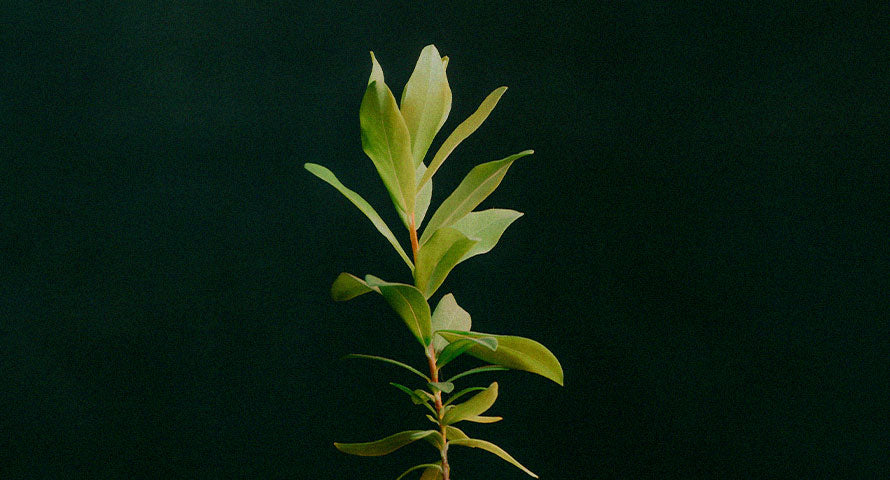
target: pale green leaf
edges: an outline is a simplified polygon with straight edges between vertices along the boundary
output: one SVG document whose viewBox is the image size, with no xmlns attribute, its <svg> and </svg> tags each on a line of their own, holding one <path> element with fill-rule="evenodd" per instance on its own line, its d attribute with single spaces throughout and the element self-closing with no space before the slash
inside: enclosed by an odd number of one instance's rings
<svg viewBox="0 0 890 480">
<path fill-rule="evenodd" d="M 439 434 L 439 432 L 432 430 L 420 431 L 422 430 L 411 430 L 401 432 L 373 442 L 357 443 L 344 443 L 334 442 L 335 447 L 342 452 L 349 454 L 363 456 L 379 456 L 386 455 L 408 444 L 420 439 Z"/>
<path fill-rule="evenodd" d="M 418 188 L 426 184 L 441 166 L 445 160 L 454 150 L 459 144 L 477 130 L 487 118 L 498 102 L 501 97 L 507 89 L 507 87 L 499 87 L 486 97 L 476 111 L 457 127 L 442 144 L 430 163 L 430 168 L 418 182 Z"/>
<path fill-rule="evenodd" d="M 511 165 L 518 159 L 533 153 L 533 150 L 527 150 L 503 159 L 478 165 L 471 170 L 451 195 L 444 200 L 433 215 L 424 230 L 420 240 L 421 245 L 431 238 L 438 229 L 449 227 L 469 213 L 494 191 L 500 183 Z"/>
<path fill-rule="evenodd" d="M 446 437 L 449 442 L 453 440 L 460 439 L 465 439 L 469 438 L 463 431 L 456 427 L 449 425 L 446 428 Z"/>
<path fill-rule="evenodd" d="M 415 201 L 415 229 L 419 228 L 428 210 L 432 196 L 432 181 L 421 187 L 417 193 Z M 397 212 L 401 220 L 406 227 L 409 227 L 410 221 L 405 212 L 397 208 Z M 426 170 L 425 164 L 421 163 L 416 170 L 416 178 L 419 179 Z"/>
<path fill-rule="evenodd" d="M 449 442 L 449 445 L 457 445 L 483 449 L 500 457 L 523 471 L 534 478 L 539 478 L 538 476 L 522 465 L 510 455 L 498 446 L 484 440 L 472 439 L 457 439 Z"/>
<path fill-rule="evenodd" d="M 390 385 L 400 390 L 410 397 L 413 403 L 417 405 L 428 404 L 429 400 L 426 396 L 422 396 L 413 391 L 409 388 L 403 385 L 394 382 L 390 382 Z"/>
<path fill-rule="evenodd" d="M 493 350 L 497 350 L 497 340 L 492 337 L 484 337 L 478 338 L 466 337 L 454 341 L 448 344 L 437 357 L 437 366 L 440 368 L 456 358 L 474 346 L 479 345 Z"/>
<path fill-rule="evenodd" d="M 497 416 L 476 416 L 463 419 L 466 421 L 477 423 L 481 423 L 485 424 L 490 423 L 494 423 L 503 420 L 503 417 Z"/>
<path fill-rule="evenodd" d="M 431 322 L 431 327 L 434 332 L 438 330 L 462 330 L 467 331 L 471 329 L 471 315 L 457 304 L 453 294 L 449 293 L 442 297 L 432 315 Z M 448 345 L 448 341 L 442 337 L 434 333 L 433 344 L 436 352 L 440 352 Z"/>
<path fill-rule="evenodd" d="M 411 285 L 387 282 L 368 274 L 364 280 L 370 287 L 377 288 L 389 304 L 400 316 L 413 334 L 424 347 L 429 346 L 431 339 L 431 318 L 430 309 L 425 297 L 417 288 Z"/>
<path fill-rule="evenodd" d="M 460 232 L 451 228 L 441 228 L 427 242 L 423 244 L 418 252 L 415 268 L 415 282 L 418 288 L 426 298 L 430 297 L 444 281 L 448 274 L 466 253 L 475 245 L 478 241 L 469 239 Z"/>
<path fill-rule="evenodd" d="M 413 270 L 413 264 L 392 232 L 380 216 L 367 201 L 364 200 L 360 195 L 344 186 L 330 170 L 320 165 L 307 162 L 304 166 L 308 171 L 337 189 L 367 217 L 375 227 L 389 242 L 409 267 Z"/>
<path fill-rule="evenodd" d="M 507 209 L 488 209 L 481 211 L 471 212 L 453 224 L 452 228 L 462 232 L 466 237 L 479 240 L 461 259 L 461 262 L 471 257 L 489 252 L 497 243 L 507 228 L 516 220 L 524 214 L 520 212 Z"/>
<path fill-rule="evenodd" d="M 443 469 L 437 463 L 432 464 L 422 464 L 414 466 L 410 468 L 404 472 L 398 477 L 394 480 L 400 480 L 404 477 L 411 472 L 422 468 L 435 471 L 440 471 Z"/>
<path fill-rule="evenodd" d="M 487 362 L 512 369 L 527 371 L 538 374 L 552 380 L 560 385 L 563 385 L 563 371 L 559 362 L 550 350 L 534 340 L 516 336 L 497 335 L 475 332 L 469 332 L 474 337 L 492 337 L 498 340 L 498 348 L 494 351 L 478 346 L 470 348 L 467 353 Z M 455 340 L 462 337 L 460 335 L 444 332 L 438 333 L 448 340 Z"/>
<path fill-rule="evenodd" d="M 449 382 L 428 382 L 428 385 L 435 391 L 437 390 L 447 394 L 454 390 L 454 384 Z"/>
<path fill-rule="evenodd" d="M 428 382 L 431 381 L 430 378 L 418 370 L 402 362 L 391 359 L 385 357 L 361 354 L 349 354 L 343 357 L 345 359 L 367 359 L 379 361 L 398 366 L 410 371 L 419 376 Z"/>
<path fill-rule="evenodd" d="M 446 120 L 451 109 L 452 95 L 446 76 L 444 63 L 438 51 L 434 45 L 428 45 L 423 49 L 417 62 L 414 70 L 405 87 L 400 104 L 401 112 L 411 136 L 411 149 L 415 165 L 420 164 L 435 136 Z"/>
<path fill-rule="evenodd" d="M 453 382 L 458 379 L 470 375 L 480 373 L 495 371 L 501 371 L 510 370 L 507 367 L 498 365 L 486 365 L 488 366 L 477 367 L 460 373 L 450 378 L 448 381 Z"/>
<path fill-rule="evenodd" d="M 453 408 L 447 411 L 442 420 L 444 424 L 449 425 L 482 414 L 492 406 L 496 399 L 498 394 L 498 386 L 497 382 L 493 382 L 488 388 L 474 396 L 465 402 L 457 405 L 453 405 Z"/>
<path fill-rule="evenodd" d="M 331 295 L 334 301 L 346 301 L 374 290 L 364 282 L 364 280 L 343 271 L 336 279 L 332 285 L 331 290 Z"/>
<path fill-rule="evenodd" d="M 460 391 L 449 398 L 448 401 L 444 402 L 443 406 L 447 406 L 463 396 L 469 393 L 486 390 L 486 387 L 470 387 Z"/>
<path fill-rule="evenodd" d="M 374 164 L 396 208 L 406 212 L 414 212 L 415 182 L 415 169 L 410 146 L 410 134 L 393 95 L 385 83 L 382 70 L 372 52 L 372 71 L 366 91 L 363 97 L 360 109 L 361 140 L 363 149 Z"/>
<path fill-rule="evenodd" d="M 421 476 L 419 480 L 443 480 L 443 475 L 440 467 L 437 463 L 437 468 L 433 468 L 431 467 L 426 469 Z"/>
</svg>

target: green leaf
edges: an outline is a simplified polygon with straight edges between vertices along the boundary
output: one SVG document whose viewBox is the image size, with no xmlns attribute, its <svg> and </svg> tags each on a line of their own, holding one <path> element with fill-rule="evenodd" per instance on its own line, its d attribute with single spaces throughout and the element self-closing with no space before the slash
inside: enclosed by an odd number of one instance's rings
<svg viewBox="0 0 890 480">
<path fill-rule="evenodd" d="M 404 363 L 391 359 L 379 356 L 360 354 L 349 354 L 343 357 L 345 359 L 367 359 L 380 361 L 401 367 L 419 376 L 428 382 L 432 380 L 428 377 L 418 370 Z"/>
<path fill-rule="evenodd" d="M 469 332 L 475 338 L 492 337 L 498 340 L 498 347 L 495 352 L 475 345 L 466 352 L 484 361 L 512 369 L 522 370 L 538 374 L 555 382 L 562 386 L 564 378 L 562 367 L 550 350 L 534 340 L 516 336 L 497 335 L 475 332 Z M 450 341 L 460 338 L 460 335 L 444 332 L 439 332 L 443 337 Z"/>
<path fill-rule="evenodd" d="M 444 424 L 448 425 L 479 415 L 487 410 L 492 406 L 496 399 L 498 394 L 498 386 L 497 382 L 493 382 L 488 388 L 474 396 L 465 402 L 454 406 L 454 407 L 446 412 L 442 420 Z"/>
<path fill-rule="evenodd" d="M 455 394 L 447 401 L 442 405 L 446 406 L 452 403 L 463 396 L 469 393 L 476 391 L 482 391 L 487 389 L 484 387 L 471 387 L 464 389 L 459 392 Z"/>
<path fill-rule="evenodd" d="M 449 293 L 442 297 L 432 315 L 431 322 L 431 327 L 434 333 L 433 337 L 433 345 L 436 352 L 440 352 L 448 345 L 448 341 L 442 337 L 435 334 L 436 330 L 462 330 L 467 331 L 471 329 L 471 315 L 463 309 L 457 304 L 453 294 Z"/>
<path fill-rule="evenodd" d="M 430 470 L 436 471 L 440 471 L 443 469 L 437 464 L 422 464 L 414 466 L 410 468 L 401 474 L 396 480 L 400 480 L 406 476 L 410 472 L 423 468 Z"/>
<path fill-rule="evenodd" d="M 447 347 L 442 350 L 437 359 L 437 366 L 440 368 L 459 356 L 474 346 L 479 345 L 493 350 L 497 350 L 497 340 L 492 337 L 483 337 L 481 338 L 464 338 L 451 342 Z"/>
<path fill-rule="evenodd" d="M 361 139 L 363 149 L 374 164 L 396 208 L 409 213 L 414 211 L 415 185 L 415 169 L 410 146 L 411 142 L 410 134 L 393 95 L 385 83 L 382 71 L 372 51 L 372 70 L 367 88 L 361 103 L 360 112 Z"/>
<path fill-rule="evenodd" d="M 446 427 L 446 437 L 449 442 L 456 439 L 465 439 L 469 438 L 464 432 L 456 427 L 450 425 Z"/>
<path fill-rule="evenodd" d="M 449 382 L 428 382 L 428 385 L 435 391 L 437 390 L 447 394 L 454 390 L 454 384 Z"/>
<path fill-rule="evenodd" d="M 439 434 L 439 432 L 432 430 L 420 431 L 422 430 L 411 430 L 401 432 L 373 442 L 357 443 L 344 443 L 334 442 L 335 447 L 342 452 L 349 454 L 363 456 L 379 456 L 386 455 L 408 444 L 420 439 Z"/>
<path fill-rule="evenodd" d="M 509 370 L 509 368 L 503 366 L 495 365 L 486 366 L 478 367 L 462 372 L 452 377 L 447 381 L 453 382 L 458 379 L 472 374 L 488 372 L 495 371 L 502 371 Z"/>
<path fill-rule="evenodd" d="M 529 475 L 535 478 L 539 478 L 538 476 L 522 465 L 510 455 L 498 446 L 484 440 L 472 439 L 457 439 L 449 442 L 449 445 L 458 445 L 482 449 L 492 453 L 498 456 L 522 470 Z"/>
<path fill-rule="evenodd" d="M 437 463 L 437 468 L 427 468 L 422 475 L 419 480 L 442 480 L 443 476 L 441 468 Z"/>
<path fill-rule="evenodd" d="M 413 403 L 417 405 L 427 404 L 429 401 L 429 399 L 416 393 L 409 388 L 403 385 L 394 382 L 390 382 L 389 384 L 400 390 L 409 396 Z"/>
<path fill-rule="evenodd" d="M 463 233 L 466 237 L 480 240 L 461 258 L 461 262 L 471 257 L 489 252 L 497 243 L 507 228 L 516 220 L 524 214 L 520 212 L 507 209 L 489 209 L 484 211 L 471 212 L 453 224 L 452 227 Z"/>
<path fill-rule="evenodd" d="M 503 94 L 507 89 L 507 87 L 499 87 L 486 97 L 482 103 L 474 113 L 458 126 L 442 144 L 430 163 L 430 168 L 418 182 L 418 189 L 426 184 L 441 166 L 445 160 L 459 144 L 477 130 L 487 118 L 496 105 Z"/>
<path fill-rule="evenodd" d="M 371 287 L 376 287 L 384 297 L 389 304 L 400 316 L 413 334 L 424 347 L 429 346 L 431 341 L 431 317 L 429 305 L 421 291 L 411 285 L 387 282 L 368 274 L 364 280 Z"/>
<path fill-rule="evenodd" d="M 475 417 L 466 418 L 465 420 L 470 422 L 487 424 L 488 423 L 494 423 L 503 420 L 503 417 L 497 416 L 473 416 Z"/>
<path fill-rule="evenodd" d="M 367 217 L 375 227 L 389 242 L 409 267 L 413 270 L 413 264 L 397 240 L 395 236 L 373 207 L 358 194 L 344 186 L 330 170 L 320 165 L 307 162 L 304 166 L 308 171 L 337 189 Z"/>
<path fill-rule="evenodd" d="M 415 203 L 415 229 L 419 228 L 426 214 L 432 198 L 432 183 L 430 182 L 420 188 L 416 196 Z M 396 209 L 401 220 L 406 227 L 410 226 L 410 221 L 405 212 L 400 209 Z M 426 170 L 426 165 L 422 163 L 417 167 L 416 174 L 416 179 L 420 178 Z"/>
<path fill-rule="evenodd" d="M 527 150 L 500 160 L 484 163 L 473 168 L 462 181 L 451 195 L 443 201 L 431 218 L 424 230 L 420 240 L 422 246 L 439 229 L 451 226 L 470 212 L 494 191 L 500 183 L 511 165 L 518 159 L 533 153 L 533 150 Z"/>
<path fill-rule="evenodd" d="M 444 281 L 448 274 L 466 253 L 475 245 L 478 241 L 469 239 L 460 232 L 451 228 L 441 228 L 419 249 L 415 269 L 415 283 L 426 298 L 430 297 Z"/>
<path fill-rule="evenodd" d="M 337 278 L 332 285 L 331 290 L 331 295 L 334 301 L 346 301 L 374 290 L 364 282 L 364 281 L 353 275 L 343 272 Z"/>
<path fill-rule="evenodd" d="M 401 112 L 411 136 L 411 149 L 415 165 L 421 164 L 433 139 L 446 120 L 451 109 L 452 93 L 447 80 L 443 59 L 434 45 L 428 45 L 423 49 L 417 62 L 415 68 L 404 89 L 400 104 Z"/>
</svg>

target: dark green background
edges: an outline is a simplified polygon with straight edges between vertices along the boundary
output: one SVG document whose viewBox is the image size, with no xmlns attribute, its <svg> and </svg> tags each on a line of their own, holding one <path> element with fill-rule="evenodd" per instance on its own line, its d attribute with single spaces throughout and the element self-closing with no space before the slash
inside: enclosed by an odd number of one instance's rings
<svg viewBox="0 0 890 480">
<path fill-rule="evenodd" d="M 0 8 L 0 409 L 0 476 L 7 478 L 205 478 L 392 479 L 406 466 L 435 456 L 419 444 L 377 460 L 349 457 L 332 448 L 333 440 L 360 441 L 424 424 L 423 415 L 385 382 L 412 379 L 382 365 L 337 360 L 350 351 L 381 354 L 423 364 L 404 327 L 377 298 L 336 305 L 328 297 L 329 284 L 341 270 L 405 281 L 405 267 L 364 218 L 334 191 L 302 170 L 303 161 L 325 164 L 368 199 L 394 227 L 397 221 L 359 141 L 358 109 L 374 49 L 398 97 L 422 47 L 431 42 L 452 59 L 448 71 L 455 98 L 448 132 L 500 84 L 511 88 L 486 124 L 457 150 L 437 176 L 434 206 L 476 164 L 532 147 L 538 153 L 517 163 L 485 206 L 525 211 L 494 251 L 460 266 L 444 285 L 472 315 L 478 330 L 531 336 L 550 347 L 565 367 L 565 389 L 523 372 L 476 377 L 476 383 L 501 380 L 501 397 L 492 412 L 507 418 L 497 425 L 467 427 L 471 434 L 497 442 L 545 479 L 632 478 L 875 478 L 888 475 L 887 278 L 888 185 L 886 139 L 888 100 L 887 6 L 869 12 L 819 5 L 683 7 L 666 3 L 524 2 L 400 6 L 323 6 L 321 1 L 305 5 L 210 2 L 148 6 L 94 3 L 3 2 Z M 524 474 L 486 453 L 454 450 L 455 479 L 520 479 Z"/>
</svg>

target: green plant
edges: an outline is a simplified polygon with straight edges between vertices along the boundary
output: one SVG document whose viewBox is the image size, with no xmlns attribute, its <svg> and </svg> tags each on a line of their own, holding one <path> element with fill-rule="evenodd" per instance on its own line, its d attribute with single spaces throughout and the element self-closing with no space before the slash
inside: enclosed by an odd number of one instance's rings
<svg viewBox="0 0 890 480">
<path fill-rule="evenodd" d="M 414 284 L 392 283 L 367 274 L 364 279 L 342 272 L 332 284 L 331 293 L 335 301 L 346 301 L 369 292 L 379 293 L 403 321 L 422 347 L 429 367 L 429 375 L 396 360 L 370 355 L 350 355 L 346 357 L 376 360 L 403 367 L 423 379 L 422 388 L 412 388 L 396 383 L 390 384 L 405 393 L 413 403 L 427 409 L 434 429 L 404 431 L 370 443 L 334 443 L 341 452 L 365 456 L 382 456 L 422 438 L 438 449 L 440 460 L 411 467 L 401 477 L 422 469 L 421 480 L 450 480 L 449 446 L 477 447 L 495 454 L 534 477 L 538 477 L 497 446 L 484 440 L 472 439 L 454 425 L 462 421 L 491 424 L 502 417 L 483 416 L 498 396 L 498 384 L 460 389 L 446 399 L 455 389 L 455 382 L 471 374 L 498 370 L 517 369 L 536 373 L 562 385 L 563 373 L 560 363 L 546 347 L 528 338 L 472 332 L 470 315 L 458 305 L 452 293 L 441 296 L 434 311 L 428 303 L 455 265 L 492 249 L 509 225 L 523 214 L 507 209 L 474 210 L 500 183 L 510 166 L 518 159 L 534 152 L 530 150 L 474 167 L 432 215 L 419 238 L 417 228 L 422 222 L 431 202 L 432 177 L 455 148 L 484 122 L 507 88 L 495 89 L 472 114 L 444 141 L 428 165 L 424 162 L 428 149 L 450 112 L 452 94 L 446 77 L 447 57 L 441 57 L 434 45 L 425 46 L 398 104 L 384 81 L 383 73 L 372 52 L 372 71 L 360 108 L 362 148 L 372 161 L 409 235 L 412 253 L 410 258 L 386 223 L 361 196 L 344 186 L 328 168 L 307 162 L 305 168 L 338 190 L 372 222 L 410 269 Z M 465 352 L 489 364 L 442 379 L 442 368 Z"/>
</svg>

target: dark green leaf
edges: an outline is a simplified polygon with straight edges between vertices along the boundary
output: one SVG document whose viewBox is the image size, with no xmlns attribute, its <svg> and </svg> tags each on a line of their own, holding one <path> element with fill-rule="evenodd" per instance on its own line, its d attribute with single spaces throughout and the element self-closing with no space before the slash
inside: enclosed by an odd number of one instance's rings
<svg viewBox="0 0 890 480">
<path fill-rule="evenodd" d="M 563 370 L 558 360 L 548 349 L 536 341 L 522 337 L 501 335 L 494 335 L 485 333 L 471 332 L 474 337 L 495 337 L 498 341 L 498 349 L 494 351 L 477 346 L 470 348 L 467 353 L 487 362 L 514 369 L 527 371 L 541 375 L 563 386 Z M 459 339 L 459 335 L 447 333 L 438 333 L 448 340 Z"/>
<path fill-rule="evenodd" d="M 420 431 L 422 430 L 411 430 L 401 432 L 376 441 L 363 443 L 343 443 L 335 442 L 334 444 L 337 449 L 344 453 L 362 456 L 380 456 L 388 454 L 408 444 L 420 439 L 439 434 L 439 432 L 432 430 Z"/>
<path fill-rule="evenodd" d="M 364 279 L 371 288 L 377 288 L 389 304 L 400 316 L 413 334 L 424 347 L 429 346 L 431 339 L 431 317 L 429 305 L 421 291 L 411 285 L 387 282 L 368 274 Z"/>
<path fill-rule="evenodd" d="M 452 228 L 462 232 L 466 237 L 479 240 L 461 259 L 461 262 L 473 256 L 489 252 L 495 246 L 507 227 L 524 214 L 517 211 L 506 209 L 489 209 L 483 211 L 471 212 L 453 224 Z"/>
<path fill-rule="evenodd" d="M 512 464 L 534 478 L 538 478 L 538 476 L 522 465 L 516 460 L 502 449 L 499 447 L 489 442 L 481 440 L 467 438 L 469 439 L 457 439 L 449 442 L 449 445 L 458 445 L 482 449 L 491 452 Z"/>
<path fill-rule="evenodd" d="M 482 103 L 476 111 L 456 128 L 452 133 L 442 144 L 430 163 L 430 168 L 418 182 L 418 188 L 424 186 L 436 172 L 446 159 L 460 143 L 478 129 L 494 108 L 500 98 L 507 89 L 507 87 L 499 87 L 486 97 Z"/>
<path fill-rule="evenodd" d="M 420 240 L 422 245 L 439 229 L 451 226 L 470 212 L 494 191 L 500 183 L 510 166 L 518 159 L 533 153 L 533 150 L 527 150 L 501 160 L 485 163 L 477 166 L 472 169 L 449 197 L 445 199 L 433 215 L 424 230 Z"/>
<path fill-rule="evenodd" d="M 385 83 L 382 70 L 372 52 L 372 71 L 367 88 L 360 107 L 360 120 L 362 147 L 374 164 L 396 208 L 409 213 L 414 211 L 415 187 L 415 168 L 412 155 L 410 134 L 393 95 Z"/>
<path fill-rule="evenodd" d="M 498 386 L 497 382 L 493 382 L 488 388 L 474 396 L 465 402 L 454 406 L 445 413 L 442 422 L 447 425 L 453 424 L 471 417 L 474 417 L 483 413 L 491 407 L 497 398 L 498 392 Z"/>
<path fill-rule="evenodd" d="M 415 267 L 415 282 L 426 298 L 430 297 L 439 287 L 453 268 L 460 260 L 478 242 L 467 238 L 460 231 L 450 228 L 442 228 L 435 233 L 419 250 Z"/>
<path fill-rule="evenodd" d="M 484 366 L 471 369 L 458 374 L 450 378 L 448 381 L 453 382 L 458 379 L 472 374 L 488 372 L 495 371 L 500 371 L 509 370 L 509 368 L 503 366 L 495 365 L 488 366 Z"/>
<path fill-rule="evenodd" d="M 470 314 L 463 309 L 457 304 L 453 294 L 449 293 L 442 297 L 432 315 L 431 322 L 431 327 L 434 332 L 438 330 L 462 330 L 467 331 L 471 329 L 471 319 Z M 448 345 L 448 341 L 442 337 L 433 333 L 433 345 L 436 352 L 440 352 Z"/>
<path fill-rule="evenodd" d="M 419 376 L 429 382 L 429 378 L 418 370 L 404 363 L 391 359 L 383 357 L 363 354 L 349 354 L 343 357 L 345 359 L 367 359 L 380 361 L 401 367 Z"/>
<path fill-rule="evenodd" d="M 395 236 L 373 207 L 358 194 L 344 186 L 330 170 L 320 165 L 307 162 L 304 166 L 308 171 L 329 184 L 339 191 L 364 214 L 372 223 L 375 227 L 389 242 L 410 268 L 413 269 L 413 264 L 397 240 Z"/>
<path fill-rule="evenodd" d="M 421 164 L 433 139 L 447 118 L 451 108 L 452 94 L 448 83 L 442 58 L 434 45 L 428 45 L 423 49 L 417 62 L 414 70 L 405 87 L 400 104 L 401 112 L 411 136 L 411 149 L 415 165 Z"/>
</svg>

